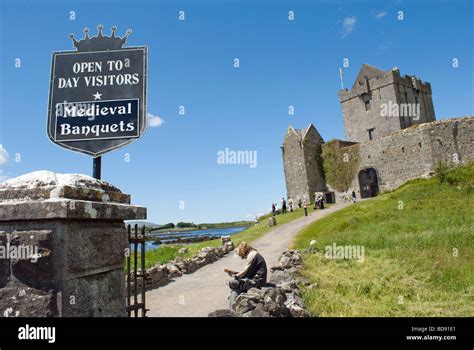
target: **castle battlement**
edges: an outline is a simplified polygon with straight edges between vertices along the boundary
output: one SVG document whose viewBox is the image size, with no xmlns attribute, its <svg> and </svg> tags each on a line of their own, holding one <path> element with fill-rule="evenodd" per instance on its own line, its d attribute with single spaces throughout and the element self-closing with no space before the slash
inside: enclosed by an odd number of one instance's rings
<svg viewBox="0 0 474 350">
<path fill-rule="evenodd" d="M 416 76 L 414 75 L 401 75 L 398 68 L 393 68 L 392 70 L 380 73 L 380 75 L 373 75 L 366 79 L 358 79 L 350 89 L 343 89 L 338 91 L 339 101 L 342 103 L 370 92 L 371 90 L 375 90 L 383 88 L 392 84 L 397 84 L 404 87 L 414 89 L 428 94 L 432 94 L 431 85 L 429 82 L 425 82 Z"/>
</svg>

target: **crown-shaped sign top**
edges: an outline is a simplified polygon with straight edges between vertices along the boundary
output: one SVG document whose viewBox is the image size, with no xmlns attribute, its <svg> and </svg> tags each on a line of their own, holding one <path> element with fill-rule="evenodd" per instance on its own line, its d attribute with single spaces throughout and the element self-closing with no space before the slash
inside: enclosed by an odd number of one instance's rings
<svg viewBox="0 0 474 350">
<path fill-rule="evenodd" d="M 75 39 L 74 34 L 70 33 L 69 37 L 73 42 L 74 47 L 80 52 L 98 51 L 117 50 L 121 49 L 123 45 L 127 43 L 128 36 L 132 34 L 132 30 L 128 29 L 123 37 L 116 37 L 115 34 L 117 28 L 113 25 L 111 36 L 103 36 L 103 28 L 102 24 L 97 26 L 98 31 L 97 36 L 93 37 L 89 37 L 89 29 L 87 28 L 84 29 L 84 38 L 79 41 Z"/>
</svg>

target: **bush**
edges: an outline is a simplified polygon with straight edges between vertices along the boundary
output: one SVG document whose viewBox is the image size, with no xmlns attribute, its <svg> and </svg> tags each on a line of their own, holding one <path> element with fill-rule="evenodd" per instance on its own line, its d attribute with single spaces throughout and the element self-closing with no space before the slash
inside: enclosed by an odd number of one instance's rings
<svg viewBox="0 0 474 350">
<path fill-rule="evenodd" d="M 449 185 L 456 186 L 462 188 L 467 189 L 468 193 L 472 193 L 474 189 L 474 162 L 470 162 L 468 165 L 464 166 L 457 167 L 449 169 L 445 176 L 445 180 Z"/>
<path fill-rule="evenodd" d="M 448 163 L 444 160 L 438 160 L 437 165 L 436 163 L 435 174 L 436 176 L 439 180 L 441 184 L 446 182 L 447 176 L 448 170 L 449 172 L 449 167 Z"/>
</svg>

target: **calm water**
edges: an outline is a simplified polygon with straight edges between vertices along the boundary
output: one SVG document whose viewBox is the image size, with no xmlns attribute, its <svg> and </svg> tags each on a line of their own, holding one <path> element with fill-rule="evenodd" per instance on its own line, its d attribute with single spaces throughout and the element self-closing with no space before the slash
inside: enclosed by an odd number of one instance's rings
<svg viewBox="0 0 474 350">
<path fill-rule="evenodd" d="M 194 237 L 205 236 L 209 236 L 213 237 L 218 238 L 222 236 L 232 235 L 240 232 L 246 229 L 248 227 L 245 226 L 241 227 L 231 227 L 215 229 L 201 230 L 197 230 L 182 232 L 173 232 L 156 234 L 150 233 L 147 236 L 151 238 L 158 238 L 164 243 L 173 243 L 177 237 L 182 238 Z M 158 248 L 161 244 L 155 244 L 151 241 L 147 241 L 145 247 L 146 250 L 150 250 Z M 167 239 L 168 236 L 172 239 Z"/>
</svg>

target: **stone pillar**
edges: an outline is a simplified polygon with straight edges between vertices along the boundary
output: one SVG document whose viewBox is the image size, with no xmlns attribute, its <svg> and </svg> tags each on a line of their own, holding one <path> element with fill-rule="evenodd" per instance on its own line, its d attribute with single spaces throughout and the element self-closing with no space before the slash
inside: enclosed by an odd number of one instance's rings
<svg viewBox="0 0 474 350">
<path fill-rule="evenodd" d="M 122 193 L 119 189 L 105 182 L 84 175 L 58 174 L 46 171 L 38 171 L 9 180 L 0 185 L 0 316 L 44 316 L 77 317 L 126 316 L 125 299 L 124 253 L 128 245 L 124 219 L 146 219 L 146 208 L 130 205 L 130 196 Z"/>
</svg>

